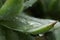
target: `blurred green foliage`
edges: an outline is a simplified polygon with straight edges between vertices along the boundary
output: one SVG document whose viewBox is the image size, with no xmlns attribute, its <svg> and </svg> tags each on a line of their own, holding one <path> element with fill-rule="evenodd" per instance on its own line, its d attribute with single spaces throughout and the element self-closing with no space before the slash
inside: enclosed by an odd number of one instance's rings
<svg viewBox="0 0 60 40">
<path fill-rule="evenodd" d="M 60 31 L 59 33 L 60 29 L 59 31 L 60 25 L 60 21 L 59 23 L 60 19 L 60 0 L 0 0 L 0 40 L 60 40 Z M 40 34 L 44 34 L 42 37 L 38 35 Z M 56 20 L 58 20 L 57 24 L 56 25 Z M 50 32 L 51 27 L 52 29 Z M 54 25 L 54 29 L 53 27 Z"/>
</svg>

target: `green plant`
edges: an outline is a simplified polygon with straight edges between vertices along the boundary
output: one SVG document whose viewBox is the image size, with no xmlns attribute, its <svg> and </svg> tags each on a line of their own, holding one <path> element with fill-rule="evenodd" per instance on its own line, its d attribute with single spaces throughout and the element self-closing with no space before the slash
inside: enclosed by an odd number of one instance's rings
<svg viewBox="0 0 60 40">
<path fill-rule="evenodd" d="M 0 40 L 36 40 L 35 37 L 36 36 L 40 34 L 44 34 L 51 31 L 49 30 L 53 28 L 54 28 L 52 31 L 55 29 L 57 29 L 57 28 L 53 26 L 57 23 L 55 20 L 48 19 L 44 19 L 36 18 L 34 16 L 30 16 L 33 14 L 30 15 L 29 13 L 33 13 L 34 14 L 34 12 L 32 12 L 29 8 L 33 9 L 35 7 L 41 8 L 39 7 L 42 7 L 43 10 L 42 11 L 45 13 L 43 14 L 51 12 L 51 10 L 53 10 L 52 4 L 53 6 L 54 4 L 56 2 L 51 0 L 51 3 L 53 4 L 48 3 L 50 4 L 47 9 L 47 5 L 44 3 L 47 1 L 41 0 L 42 1 L 38 0 L 0 0 L 1 1 L 0 8 L 0 30 L 1 28 L 0 35 Z M 38 6 L 34 4 L 36 3 L 40 5 L 41 5 L 43 6 L 40 6 L 38 7 Z M 40 9 L 39 9 L 39 11 L 42 10 Z M 37 10 L 35 11 L 38 12 L 38 10 Z M 56 0 L 56 1 L 57 1 L 58 0 Z M 41 2 L 42 3 L 40 3 L 40 2 Z M 48 11 L 48 9 L 49 9 L 49 10 Z M 44 15 L 44 17 L 45 17 L 45 16 Z M 46 16 L 46 18 L 47 18 L 47 17 Z M 49 16 L 49 18 L 50 18 L 50 17 Z"/>
</svg>

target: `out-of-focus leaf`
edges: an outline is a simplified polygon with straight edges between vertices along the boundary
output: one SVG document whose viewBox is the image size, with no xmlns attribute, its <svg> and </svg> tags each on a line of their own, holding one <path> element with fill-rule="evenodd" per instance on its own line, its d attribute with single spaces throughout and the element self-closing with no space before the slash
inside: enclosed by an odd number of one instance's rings
<svg viewBox="0 0 60 40">
<path fill-rule="evenodd" d="M 28 7 L 32 7 L 32 5 L 38 0 L 27 0 L 24 2 L 24 6 L 26 10 Z"/>
<path fill-rule="evenodd" d="M 35 34 L 44 33 L 48 31 L 52 28 L 53 28 L 54 24 L 55 26 L 56 21 L 45 19 L 39 19 L 32 17 L 29 16 L 25 14 L 20 14 L 20 15 L 13 18 L 9 17 L 11 18 L 7 17 L 3 17 L 5 18 L 1 20 L 0 23 L 2 25 L 11 29 L 22 32 L 26 33 Z"/>
<path fill-rule="evenodd" d="M 6 0 L 0 0 L 0 7 L 2 7 L 2 6 Z"/>
<path fill-rule="evenodd" d="M 46 12 L 54 10 L 55 6 L 57 9 L 58 4 L 58 0 L 37 0 L 41 2 L 43 9 L 44 12 Z M 56 4 L 57 4 L 57 5 L 56 6 Z"/>
<path fill-rule="evenodd" d="M 50 11 L 54 10 L 55 6 L 56 7 L 58 6 L 56 5 L 58 0 L 51 0 L 48 6 L 48 10 Z"/>
<path fill-rule="evenodd" d="M 27 34 L 20 32 L 15 31 L 7 28 L 1 25 L 0 26 L 0 40 L 35 40 L 34 37 L 28 34 Z"/>
<path fill-rule="evenodd" d="M 4 32 L 3 28 L 4 30 L 3 26 L 0 25 L 0 40 L 6 40 L 5 30 Z"/>
<path fill-rule="evenodd" d="M 51 32 L 50 32 L 45 36 L 49 36 L 47 38 L 50 40 L 60 40 L 60 22 L 57 22 L 55 26 L 54 27 Z"/>
<path fill-rule="evenodd" d="M 60 20 L 60 0 L 38 0 L 39 5 L 40 3 L 40 8 L 41 8 L 43 8 L 38 10 L 42 10 L 43 13 L 39 13 L 38 11 L 39 14 L 43 14 L 44 19 L 45 18 L 49 18 L 57 20 Z M 38 7 L 39 6 L 35 7 L 38 8 Z M 42 6 L 43 7 L 41 7 L 41 6 Z"/>
<path fill-rule="evenodd" d="M 24 0 L 6 0 L 4 4 L 4 6 L 3 4 L 1 8 L 0 9 L 0 17 L 5 16 L 3 17 L 8 16 L 13 16 L 13 17 L 17 15 L 18 15 L 18 13 L 22 12 L 24 5 L 23 7 Z"/>
<path fill-rule="evenodd" d="M 41 4 L 40 5 L 42 4 L 43 9 L 42 7 L 44 13 L 45 12 L 47 11 L 47 7 L 46 2 L 48 5 L 47 1 L 48 3 L 48 0 L 39 0 L 37 1 Z"/>
<path fill-rule="evenodd" d="M 55 30 L 53 32 L 55 36 L 56 40 L 60 40 L 60 22 L 58 22 L 55 26 Z"/>
<path fill-rule="evenodd" d="M 25 33 L 18 32 L 11 30 L 7 29 L 9 30 L 6 30 L 6 36 L 7 40 L 34 40 L 34 37 L 28 34 L 23 34 Z"/>
<path fill-rule="evenodd" d="M 55 36 L 53 32 L 50 31 L 46 33 L 45 36 L 46 40 L 56 40 Z"/>
</svg>

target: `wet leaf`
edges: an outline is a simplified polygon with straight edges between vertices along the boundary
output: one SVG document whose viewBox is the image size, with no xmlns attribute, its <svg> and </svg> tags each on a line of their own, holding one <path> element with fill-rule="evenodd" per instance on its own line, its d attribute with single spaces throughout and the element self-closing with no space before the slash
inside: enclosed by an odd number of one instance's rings
<svg viewBox="0 0 60 40">
<path fill-rule="evenodd" d="M 24 14 L 20 14 L 20 15 L 13 18 L 9 17 L 5 17 L 7 18 L 3 17 L 5 18 L 1 20 L 0 23 L 2 25 L 11 29 L 22 32 L 26 33 L 35 34 L 44 33 L 48 31 L 52 28 L 53 28 L 54 24 L 55 26 L 56 21 L 52 20 L 44 19 L 40 19 L 28 16 L 29 15 Z"/>
</svg>

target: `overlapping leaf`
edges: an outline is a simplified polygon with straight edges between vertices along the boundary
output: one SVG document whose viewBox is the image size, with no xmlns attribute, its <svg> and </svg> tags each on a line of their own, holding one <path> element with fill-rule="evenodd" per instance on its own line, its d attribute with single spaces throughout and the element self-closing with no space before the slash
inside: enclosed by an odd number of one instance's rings
<svg viewBox="0 0 60 40">
<path fill-rule="evenodd" d="M 1 8 L 0 9 L 0 17 L 4 16 L 8 16 L 6 15 L 10 16 L 14 16 L 15 14 L 15 16 L 19 14 L 18 13 L 22 12 L 24 5 L 23 7 L 24 0 L 6 0 L 4 4 L 4 6 L 3 4 Z"/>
<path fill-rule="evenodd" d="M 0 16 L 2 19 L 0 21 L 0 25 L 1 25 L 7 28 L 8 29 L 2 28 L 1 29 L 0 35 L 1 34 L 0 36 L 2 37 L 0 39 L 3 40 L 34 40 L 34 39 L 31 35 L 27 35 L 30 34 L 37 34 L 44 33 L 48 31 L 52 28 L 53 28 L 54 24 L 55 26 L 56 21 L 44 19 L 39 19 L 25 15 L 26 14 L 22 14 L 18 15 L 19 11 L 20 12 L 20 14 L 23 9 L 23 0 L 7 0 L 4 5 L 0 8 Z M 33 5 L 37 0 L 30 0 L 26 2 L 24 3 L 26 4 L 24 4 L 26 8 L 27 8 Z M 24 34 L 27 33 L 28 33 L 28 34 Z M 16 15 L 17 15 L 17 16 L 16 17 Z M 1 17 L 2 16 L 4 17 Z M 16 32 L 17 31 L 19 32 Z M 22 32 L 24 33 L 21 33 Z"/>
<path fill-rule="evenodd" d="M 38 0 L 25 0 L 24 5 L 25 9 L 28 9 L 26 8 L 32 7 L 32 5 Z"/>
<path fill-rule="evenodd" d="M 15 31 L 7 28 L 1 25 L 0 26 L 0 40 L 35 40 L 34 37 L 28 34 L 27 34 L 20 32 Z"/>
<path fill-rule="evenodd" d="M 9 17 L 11 18 L 7 17 L 6 18 L 4 17 L 5 18 L 0 21 L 0 24 L 11 29 L 22 32 L 26 33 L 35 34 L 44 33 L 51 29 L 54 25 L 56 22 L 56 21 L 51 20 L 39 19 L 32 17 L 30 17 L 24 14 L 19 14 L 21 15 L 13 18 Z"/>
</svg>

